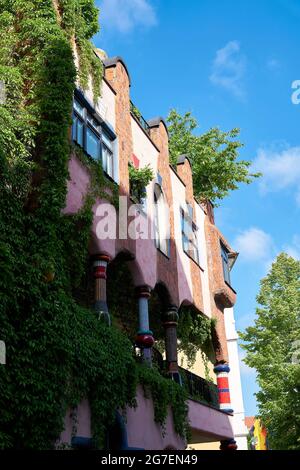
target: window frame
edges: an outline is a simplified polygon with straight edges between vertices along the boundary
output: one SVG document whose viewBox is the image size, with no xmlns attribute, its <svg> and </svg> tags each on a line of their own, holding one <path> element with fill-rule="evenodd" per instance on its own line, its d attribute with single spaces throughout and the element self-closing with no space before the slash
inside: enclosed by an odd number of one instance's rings
<svg viewBox="0 0 300 470">
<path fill-rule="evenodd" d="M 228 250 L 222 241 L 220 239 L 220 245 L 221 257 L 223 273 L 224 280 L 230 287 L 231 285 L 230 267 L 229 258 L 229 252 Z"/>
<path fill-rule="evenodd" d="M 117 175 L 115 175 L 115 163 L 114 159 L 116 158 L 115 149 L 115 145 L 116 135 L 97 113 L 81 92 L 80 90 L 76 89 L 73 97 L 72 124 L 72 141 L 81 148 L 91 158 L 95 161 L 101 161 L 102 167 L 104 172 L 107 177 L 115 181 Z M 98 142 L 97 158 L 95 157 L 88 152 L 88 130 L 94 134 Z M 107 171 L 107 162 L 105 169 L 104 166 L 103 149 L 111 155 L 111 166 L 110 171 Z M 81 122 L 83 126 L 82 137 L 82 145 L 79 141 L 78 136 L 78 122 Z M 74 133 L 74 121 L 76 118 L 75 131 Z M 82 108 L 82 113 L 77 109 Z"/>
<path fill-rule="evenodd" d="M 158 250 L 165 256 L 170 260 L 170 238 L 163 238 L 161 228 L 164 222 L 167 223 L 167 220 L 161 221 L 159 219 L 159 213 L 162 209 L 165 213 L 165 199 L 163 191 L 161 186 L 157 183 L 155 183 L 154 188 L 154 193 L 153 197 L 154 205 L 154 225 L 155 245 Z M 160 194 L 158 198 L 157 194 L 156 189 L 159 188 Z"/>
<path fill-rule="evenodd" d="M 189 257 L 200 267 L 200 258 L 198 238 L 197 231 L 198 233 L 198 227 L 194 222 L 192 218 L 193 214 L 193 207 L 190 205 L 188 205 L 188 214 L 181 206 L 180 211 L 181 234 L 182 240 L 182 248 L 185 254 Z M 188 234 L 193 234 L 192 239 Z M 186 233 L 186 227 L 188 227 L 188 233 Z M 193 250 L 189 249 L 192 245 Z M 188 244 L 188 248 L 186 248 L 186 244 Z"/>
</svg>

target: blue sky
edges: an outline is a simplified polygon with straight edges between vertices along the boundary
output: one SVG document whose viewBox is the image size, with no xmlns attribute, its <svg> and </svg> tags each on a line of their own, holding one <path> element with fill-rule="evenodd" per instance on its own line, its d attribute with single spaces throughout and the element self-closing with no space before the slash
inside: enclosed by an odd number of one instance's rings
<svg viewBox="0 0 300 470">
<path fill-rule="evenodd" d="M 166 117 L 171 107 L 183 113 L 189 109 L 199 121 L 200 133 L 216 125 L 225 131 L 238 126 L 241 130 L 241 141 L 245 144 L 240 156 L 252 161 L 255 168 L 263 171 L 264 177 L 250 186 L 243 186 L 224 201 L 216 213 L 216 222 L 233 247 L 242 252 L 232 274 L 233 287 L 238 291 L 238 300 L 235 310 L 237 327 L 242 330 L 252 322 L 255 314 L 255 298 L 259 289 L 259 281 L 267 272 L 276 255 L 283 250 L 300 259 L 300 106 L 292 103 L 292 82 L 300 78 L 299 30 L 300 14 L 300 0 L 189 0 L 185 2 L 178 0 L 100 0 L 96 2 L 101 9 L 101 32 L 95 39 L 95 44 L 107 52 L 109 56 L 121 55 L 128 66 L 132 80 L 132 98 L 146 119 L 159 115 Z M 251 416 L 256 410 L 254 393 L 256 388 L 254 371 L 242 365 L 242 378 L 246 413 Z"/>
</svg>

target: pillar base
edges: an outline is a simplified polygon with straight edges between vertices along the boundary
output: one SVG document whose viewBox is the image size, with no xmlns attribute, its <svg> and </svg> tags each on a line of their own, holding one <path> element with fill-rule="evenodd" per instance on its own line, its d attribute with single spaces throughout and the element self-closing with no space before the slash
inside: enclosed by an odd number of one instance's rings
<svg viewBox="0 0 300 470">
<path fill-rule="evenodd" d="M 106 303 L 102 301 L 96 301 L 94 305 L 94 309 L 99 320 L 104 322 L 105 323 L 109 326 L 111 326 L 111 320 Z"/>
<path fill-rule="evenodd" d="M 233 439 L 229 439 L 231 440 L 225 440 L 221 441 L 220 446 L 220 450 L 223 451 L 234 451 L 238 448 L 235 440 Z"/>
<path fill-rule="evenodd" d="M 179 372 L 178 371 L 176 372 L 170 372 L 169 370 L 168 374 L 169 378 L 175 382 L 179 385 L 181 386 L 183 385 L 181 376 Z"/>
</svg>

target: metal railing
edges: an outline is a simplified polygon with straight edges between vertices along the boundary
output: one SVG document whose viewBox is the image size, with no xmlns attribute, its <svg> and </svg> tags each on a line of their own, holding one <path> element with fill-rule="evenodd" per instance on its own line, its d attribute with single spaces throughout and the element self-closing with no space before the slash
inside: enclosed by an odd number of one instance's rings
<svg viewBox="0 0 300 470">
<path fill-rule="evenodd" d="M 219 409 L 218 389 L 216 384 L 210 382 L 203 378 L 181 367 L 178 367 L 179 372 L 181 380 L 181 384 L 187 389 L 190 398 L 213 407 Z M 162 354 L 156 348 L 152 348 L 152 362 L 164 376 L 166 372 L 166 362 L 163 358 Z M 136 360 L 141 363 L 143 362 L 142 356 L 136 356 Z"/>
<path fill-rule="evenodd" d="M 147 122 L 143 117 L 138 109 L 134 104 L 133 102 L 130 102 L 130 110 L 133 115 L 139 123 L 140 125 L 143 129 L 148 135 L 150 134 L 150 130 L 149 126 Z"/>
<path fill-rule="evenodd" d="M 215 384 L 204 379 L 180 367 L 179 366 L 179 370 L 183 384 L 188 390 L 190 397 L 198 401 L 202 402 L 211 406 L 219 410 L 218 392 L 218 388 Z"/>
</svg>

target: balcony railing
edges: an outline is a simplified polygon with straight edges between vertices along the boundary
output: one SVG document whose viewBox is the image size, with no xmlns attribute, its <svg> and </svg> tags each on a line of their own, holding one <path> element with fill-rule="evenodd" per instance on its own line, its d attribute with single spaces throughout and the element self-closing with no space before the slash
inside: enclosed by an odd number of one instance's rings
<svg viewBox="0 0 300 470">
<path fill-rule="evenodd" d="M 215 408 L 219 410 L 218 390 L 217 386 L 213 383 L 208 381 L 201 377 L 181 367 L 178 367 L 182 385 L 187 388 L 190 398 Z M 152 348 L 152 362 L 155 367 L 164 375 L 166 374 L 166 361 L 164 361 L 162 354 L 156 348 Z M 135 350 L 135 356 L 137 361 L 141 363 L 143 362 L 142 355 L 137 355 Z"/>
<path fill-rule="evenodd" d="M 217 386 L 213 383 L 206 380 L 180 367 L 179 370 L 183 384 L 183 385 L 187 387 L 189 394 L 191 398 L 209 405 L 215 408 L 219 409 L 218 392 Z"/>
<path fill-rule="evenodd" d="M 143 129 L 148 135 L 150 134 L 150 130 L 149 126 L 147 122 L 143 117 L 138 109 L 134 104 L 133 102 L 130 102 L 130 110 L 133 115 Z"/>
</svg>

